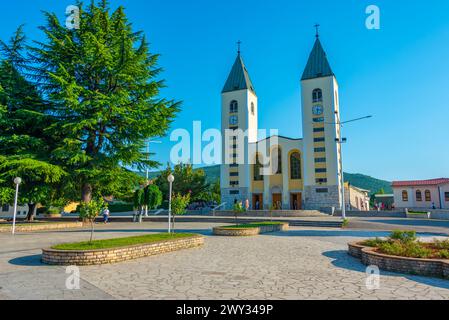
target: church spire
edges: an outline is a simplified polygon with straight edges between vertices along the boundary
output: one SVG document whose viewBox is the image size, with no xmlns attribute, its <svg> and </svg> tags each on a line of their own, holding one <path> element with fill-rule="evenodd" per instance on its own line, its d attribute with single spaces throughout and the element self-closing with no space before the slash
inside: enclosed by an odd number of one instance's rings
<svg viewBox="0 0 449 320">
<path fill-rule="evenodd" d="M 238 45 L 238 50 L 237 57 L 232 68 L 230 73 L 228 77 L 222 92 L 223 93 L 241 90 L 245 90 L 246 89 L 251 91 L 255 94 L 256 93 L 248 72 L 242 59 L 241 54 L 240 47 L 241 43 L 239 40 Z"/>
<path fill-rule="evenodd" d="M 301 80 L 305 80 L 330 76 L 334 76 L 334 74 L 327 59 L 326 54 L 321 44 L 319 37 L 319 31 L 318 29 L 319 25 L 316 25 L 317 32 L 316 35 L 316 40 L 314 46 L 310 55 L 306 66 Z"/>
</svg>

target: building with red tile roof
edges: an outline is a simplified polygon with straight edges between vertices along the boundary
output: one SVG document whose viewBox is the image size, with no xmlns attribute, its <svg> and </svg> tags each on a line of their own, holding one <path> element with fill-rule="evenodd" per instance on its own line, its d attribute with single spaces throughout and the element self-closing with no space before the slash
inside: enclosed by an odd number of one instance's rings
<svg viewBox="0 0 449 320">
<path fill-rule="evenodd" d="M 392 183 L 392 186 L 394 191 L 395 205 L 397 208 L 422 209 L 449 209 L 449 178 L 439 178 L 437 179 L 405 181 L 396 181 Z"/>
</svg>

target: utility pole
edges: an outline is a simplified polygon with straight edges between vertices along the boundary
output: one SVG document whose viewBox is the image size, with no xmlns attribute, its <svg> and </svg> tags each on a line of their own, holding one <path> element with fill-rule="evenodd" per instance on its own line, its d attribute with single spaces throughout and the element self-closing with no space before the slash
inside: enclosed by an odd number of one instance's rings
<svg viewBox="0 0 449 320">
<path fill-rule="evenodd" d="M 344 124 L 345 124 L 362 120 L 372 118 L 372 116 L 367 116 L 347 121 L 342 122 L 338 111 L 334 111 L 337 117 L 337 123 L 329 123 L 332 124 L 336 124 L 338 127 L 338 137 L 335 139 L 339 146 L 339 159 L 340 173 L 341 194 L 341 198 L 342 198 L 341 202 L 342 206 L 341 205 L 342 219 L 345 220 L 346 218 L 346 210 L 345 191 L 343 161 L 342 145 L 347 142 L 347 138 L 342 138 L 342 128 Z"/>
</svg>

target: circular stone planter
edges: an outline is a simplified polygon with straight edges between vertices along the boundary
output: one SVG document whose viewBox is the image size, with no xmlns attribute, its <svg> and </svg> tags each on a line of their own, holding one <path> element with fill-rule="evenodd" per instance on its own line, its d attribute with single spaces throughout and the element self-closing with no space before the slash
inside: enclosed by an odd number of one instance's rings
<svg viewBox="0 0 449 320">
<path fill-rule="evenodd" d="M 192 235 L 191 237 L 182 238 L 170 240 L 166 240 L 144 244 L 135 245 L 126 247 L 92 250 L 77 251 L 67 250 L 43 249 L 42 262 L 51 265 L 57 265 L 70 266 L 68 265 L 83 266 L 109 264 L 161 254 L 179 250 L 197 247 L 204 245 L 204 237 L 199 235 Z"/>
<path fill-rule="evenodd" d="M 352 256 L 360 259 L 363 264 L 376 266 L 380 269 L 388 271 L 418 275 L 437 277 L 449 279 L 449 260 L 437 259 L 426 259 L 402 257 L 388 255 L 376 252 L 376 248 L 368 247 L 360 243 L 350 243 L 348 246 L 348 253 Z"/>
<path fill-rule="evenodd" d="M 219 227 L 213 228 L 213 234 L 219 236 L 243 237 L 254 236 L 266 233 L 279 232 L 283 231 L 287 231 L 289 227 L 289 223 L 282 223 L 282 224 L 259 226 L 253 228 L 223 227 Z"/>
</svg>

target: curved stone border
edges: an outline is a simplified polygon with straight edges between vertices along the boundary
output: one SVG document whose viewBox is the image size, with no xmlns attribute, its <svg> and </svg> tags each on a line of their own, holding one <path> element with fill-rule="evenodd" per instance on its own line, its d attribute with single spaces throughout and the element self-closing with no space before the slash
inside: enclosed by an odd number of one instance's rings
<svg viewBox="0 0 449 320">
<path fill-rule="evenodd" d="M 61 265 L 65 266 L 72 265 L 80 266 L 97 265 L 109 264 L 146 257 L 179 250 L 197 247 L 204 244 L 204 237 L 199 235 L 192 235 L 192 237 L 182 238 L 171 240 L 165 240 L 156 242 L 125 247 L 105 249 L 95 250 L 76 251 L 47 249 L 43 249 L 42 262 L 51 265 Z"/>
<path fill-rule="evenodd" d="M 28 225 L 16 225 L 16 232 L 24 232 L 41 231 L 54 230 L 74 228 L 79 228 L 83 227 L 83 222 L 62 222 L 46 223 L 42 223 L 31 223 Z M 0 226 L 0 233 L 12 232 L 12 225 L 8 225 L 7 227 Z"/>
<path fill-rule="evenodd" d="M 276 232 L 287 231 L 289 227 L 289 223 L 281 223 L 283 224 L 270 225 L 258 227 L 250 228 L 245 228 L 219 227 L 213 228 L 213 234 L 219 236 L 243 237 L 260 235 L 260 234 Z"/>
<path fill-rule="evenodd" d="M 374 265 L 383 270 L 418 275 L 440 277 L 449 279 L 449 260 L 437 259 L 424 259 L 393 256 L 376 252 L 375 248 L 364 246 L 360 242 L 356 243 L 352 243 L 348 244 L 348 253 L 352 256 L 361 259 L 361 262 L 366 265 Z"/>
</svg>

